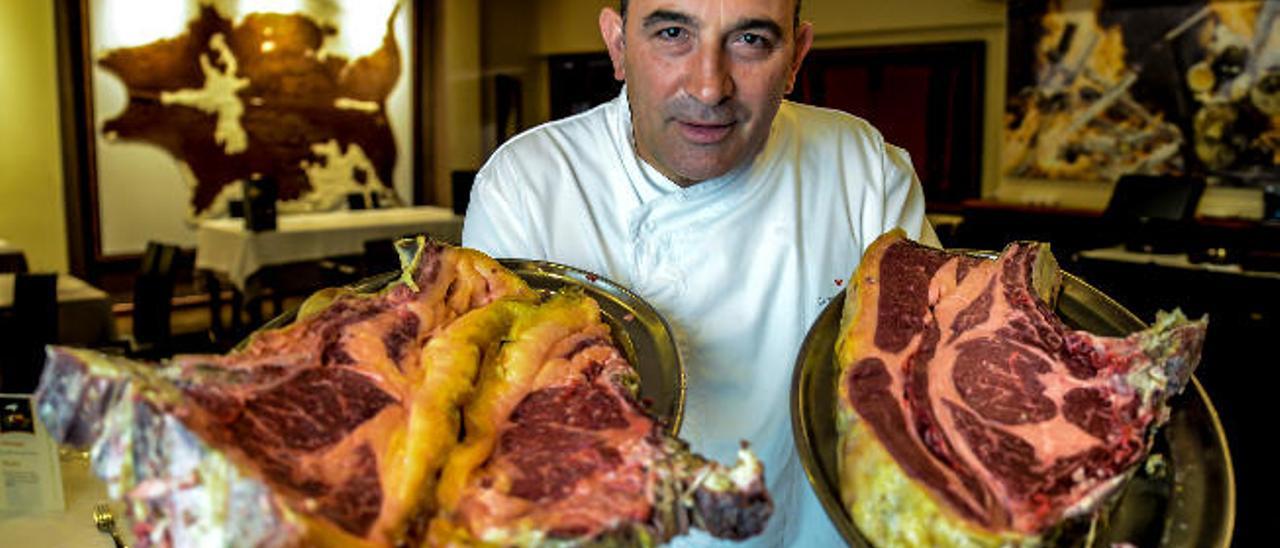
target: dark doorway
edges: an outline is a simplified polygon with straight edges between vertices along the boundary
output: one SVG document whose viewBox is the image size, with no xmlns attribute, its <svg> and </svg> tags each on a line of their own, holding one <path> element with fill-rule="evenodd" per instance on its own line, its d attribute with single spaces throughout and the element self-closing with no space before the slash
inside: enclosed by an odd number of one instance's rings
<svg viewBox="0 0 1280 548">
<path fill-rule="evenodd" d="M 980 196 L 985 64 L 985 42 L 973 42 L 865 47 L 811 51 L 802 67 L 791 100 L 842 110 L 866 119 L 883 133 L 887 141 L 909 151 L 930 203 L 956 203 Z"/>
</svg>

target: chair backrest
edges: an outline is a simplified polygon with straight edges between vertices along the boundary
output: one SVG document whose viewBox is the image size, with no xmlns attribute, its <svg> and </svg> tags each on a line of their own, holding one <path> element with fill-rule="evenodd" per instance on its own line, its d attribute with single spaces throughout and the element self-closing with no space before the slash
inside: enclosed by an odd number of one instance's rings
<svg viewBox="0 0 1280 548">
<path fill-rule="evenodd" d="M 472 189 L 478 172 L 474 170 L 458 170 L 451 172 L 452 208 L 454 213 L 458 215 L 464 215 L 468 207 L 470 195 Z"/>
<path fill-rule="evenodd" d="M 0 273 L 24 273 L 28 272 L 28 266 L 24 254 L 20 251 L 0 251 Z"/>
<path fill-rule="evenodd" d="M 1125 175 L 1118 180 L 1104 212 L 1104 217 L 1121 220 L 1159 219 L 1169 221 L 1186 221 L 1193 218 L 1205 186 L 1205 181 L 1199 178 L 1187 177 L 1141 175 Z"/>
<path fill-rule="evenodd" d="M 179 250 L 176 246 L 155 242 L 149 242 L 134 283 L 132 323 L 133 338 L 135 342 L 149 344 L 166 344 L 170 336 L 171 328 L 172 301 L 176 277 L 176 266 Z"/>
<path fill-rule="evenodd" d="M 45 346 L 56 342 L 58 333 L 57 274 L 42 274 L 18 274 L 14 279 L 13 322 L 11 329 L 11 340 L 0 352 L 4 354 L 3 370 L 0 374 L 0 391 L 8 392 L 29 393 L 34 391 L 42 373 L 45 359 Z"/>
<path fill-rule="evenodd" d="M 364 253 L 363 258 L 364 276 L 370 276 L 400 269 L 399 256 L 395 248 L 394 239 L 378 239 L 364 242 Z"/>
<path fill-rule="evenodd" d="M 1103 220 L 1108 223 L 1113 233 L 1122 234 L 1126 248 L 1136 251 L 1165 253 L 1188 250 L 1192 243 L 1186 228 L 1193 219 L 1206 185 L 1204 179 L 1189 177 L 1133 175 L 1125 175 L 1118 180 L 1103 215 Z"/>
<path fill-rule="evenodd" d="M 151 241 L 149 241 L 143 256 L 139 270 L 140 273 L 159 274 L 172 273 L 175 268 L 179 250 L 177 246 Z"/>
</svg>

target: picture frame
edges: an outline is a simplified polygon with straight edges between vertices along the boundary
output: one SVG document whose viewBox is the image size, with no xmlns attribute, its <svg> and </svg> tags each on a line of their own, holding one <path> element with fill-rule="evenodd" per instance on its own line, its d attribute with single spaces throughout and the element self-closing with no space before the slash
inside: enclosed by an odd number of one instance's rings
<svg viewBox="0 0 1280 548">
<path fill-rule="evenodd" d="M 197 225 L 202 219 L 230 215 L 233 204 L 242 199 L 242 184 L 253 176 L 270 176 L 279 183 L 281 214 L 343 208 L 350 191 L 381 193 L 382 203 L 412 205 L 431 203 L 433 191 L 425 182 L 430 169 L 427 78 L 431 75 L 428 32 L 433 3 L 401 0 L 256 1 L 200 0 L 78 0 L 55 3 L 63 147 L 64 189 L 69 262 L 72 273 L 90 279 L 131 270 L 149 240 L 193 247 Z"/>
</svg>

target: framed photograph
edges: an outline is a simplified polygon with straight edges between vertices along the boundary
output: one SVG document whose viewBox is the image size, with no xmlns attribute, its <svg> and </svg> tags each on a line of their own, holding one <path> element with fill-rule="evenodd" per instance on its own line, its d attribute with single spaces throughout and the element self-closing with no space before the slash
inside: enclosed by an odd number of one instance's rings
<svg viewBox="0 0 1280 548">
<path fill-rule="evenodd" d="M 425 7 L 406 0 L 84 0 L 57 3 L 68 189 L 68 223 L 73 271 L 91 276 L 106 263 L 137 256 L 151 239 L 184 246 L 193 245 L 198 221 L 229 215 L 232 203 L 243 199 L 244 182 L 256 177 L 274 180 L 278 191 L 277 208 L 281 214 L 345 208 L 348 193 L 375 195 L 382 204 L 416 204 L 429 199 L 414 181 L 424 181 L 423 28 Z"/>
</svg>

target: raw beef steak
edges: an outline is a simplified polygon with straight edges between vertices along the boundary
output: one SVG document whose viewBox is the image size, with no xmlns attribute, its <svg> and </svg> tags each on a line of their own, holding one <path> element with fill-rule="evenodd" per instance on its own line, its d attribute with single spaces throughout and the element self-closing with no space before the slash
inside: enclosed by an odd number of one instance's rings
<svg viewBox="0 0 1280 548">
<path fill-rule="evenodd" d="M 126 500 L 139 546 L 400 546 L 465 542 L 496 535 L 510 522 L 471 510 L 472 473 L 479 477 L 503 462 L 580 461 L 567 446 L 512 443 L 508 417 L 579 416 L 560 426 L 566 439 L 589 435 L 596 454 L 627 458 L 598 461 L 591 474 L 520 477 L 520 487 L 502 494 L 534 497 L 542 507 L 556 507 L 543 495 L 573 486 L 576 501 L 606 503 L 619 500 L 613 476 L 637 483 L 626 506 L 596 506 L 594 522 L 573 521 L 570 509 L 521 516 L 522 541 L 610 539 L 627 530 L 635 538 L 665 539 L 685 531 L 690 520 L 714 533 L 734 538 L 761 531 L 771 510 L 759 463 L 750 454 L 732 471 L 703 461 L 664 433 L 634 401 L 635 373 L 617 353 L 595 302 L 578 294 L 558 295 L 545 304 L 521 279 L 481 253 L 419 240 L 400 243 L 404 269 L 401 279 L 374 295 L 327 289 L 307 300 L 293 325 L 261 333 L 227 356 L 180 356 L 165 365 L 143 364 L 81 350 L 53 348 L 37 395 L 40 418 L 59 442 L 92 449 L 93 469 L 108 484 L 111 495 Z M 644 429 L 649 451 L 636 451 L 630 434 Z M 573 384 L 560 361 L 586 365 Z M 636 427 L 614 433 L 619 420 Z M 672 488 L 690 497 L 669 497 Z M 571 530 L 565 523 L 592 525 Z"/>
<path fill-rule="evenodd" d="M 53 348 L 37 395 L 40 418 L 58 441 L 78 447 L 92 446 L 93 470 L 107 482 L 111 495 L 128 502 L 136 536 L 142 546 L 397 544 L 422 532 L 421 513 L 430 499 L 425 480 L 436 472 L 405 434 L 406 425 L 440 412 L 418 403 L 427 364 L 420 363 L 422 341 L 470 310 L 501 300 L 532 302 L 538 297 L 524 282 L 481 253 L 429 243 L 420 238 L 400 246 L 406 265 L 402 279 L 375 296 L 329 289 L 307 300 L 296 323 L 255 336 L 244 348 L 225 356 L 180 356 L 164 367 L 138 363 L 81 350 Z"/>
<path fill-rule="evenodd" d="M 608 327 L 601 322 L 597 303 L 581 294 L 566 293 L 516 321 L 508 343 L 494 358 L 498 365 L 486 369 L 466 410 L 466 435 L 446 466 L 438 495 L 441 513 L 432 526 L 433 540 L 440 544 L 474 544 L 477 540 L 498 545 L 534 545 L 552 541 L 583 541 L 651 545 L 685 533 L 691 523 L 720 538 L 742 539 L 763 531 L 773 507 L 762 480 L 763 467 L 745 447 L 732 470 L 690 453 L 684 443 L 666 434 L 635 400 L 639 377 L 610 340 Z"/>
<path fill-rule="evenodd" d="M 1062 278 L 1046 244 L 1022 242 L 1009 245 L 995 262 L 924 247 L 905 239 L 900 229 L 879 238 L 866 252 L 846 300 L 837 352 L 840 373 L 837 419 L 842 497 L 860 531 L 877 545 L 988 545 L 1038 543 L 1069 517 L 1094 516 L 1148 452 L 1154 431 L 1168 419 L 1167 400 L 1182 391 L 1198 361 L 1207 320 L 1187 321 L 1180 312 L 1162 313 L 1152 328 L 1121 338 L 1105 338 L 1067 328 L 1051 309 Z"/>
</svg>

